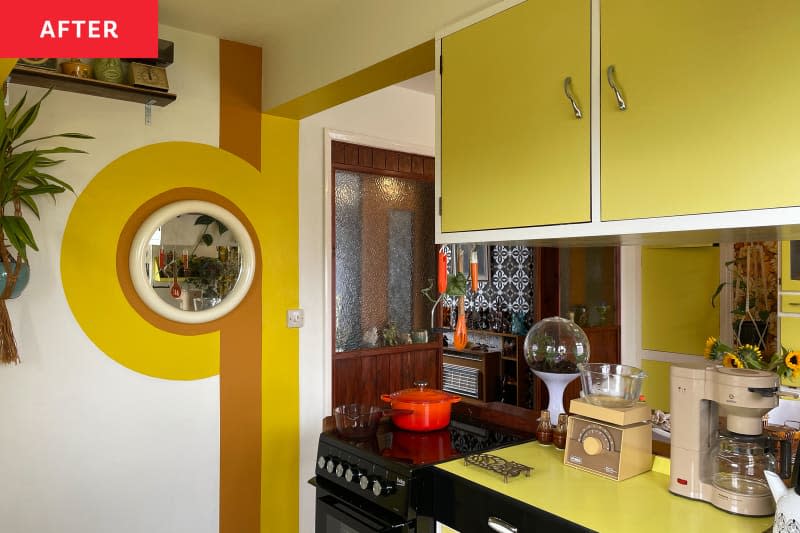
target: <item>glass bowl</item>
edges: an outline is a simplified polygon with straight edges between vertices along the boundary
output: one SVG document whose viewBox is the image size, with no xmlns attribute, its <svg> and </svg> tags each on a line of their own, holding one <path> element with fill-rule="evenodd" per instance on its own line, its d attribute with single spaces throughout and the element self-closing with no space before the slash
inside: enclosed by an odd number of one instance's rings
<svg viewBox="0 0 800 533">
<path fill-rule="evenodd" d="M 578 367 L 580 374 L 583 396 L 589 403 L 599 406 L 617 408 L 631 407 L 639 400 L 642 383 L 646 375 L 641 369 L 628 365 L 605 363 L 580 363 Z"/>
<path fill-rule="evenodd" d="M 527 333 L 524 344 L 524 356 L 529 366 L 536 371 L 558 373 L 578 373 L 577 364 L 588 362 L 590 354 L 590 348 L 588 339 L 585 333 L 575 322 L 559 317 L 550 317 L 537 322 Z"/>
<path fill-rule="evenodd" d="M 368 438 L 375 434 L 379 420 L 380 421 L 383 411 L 380 407 L 361 404 L 347 404 L 338 406 L 334 410 L 334 414 L 337 430 L 343 437 L 354 439 Z"/>
</svg>

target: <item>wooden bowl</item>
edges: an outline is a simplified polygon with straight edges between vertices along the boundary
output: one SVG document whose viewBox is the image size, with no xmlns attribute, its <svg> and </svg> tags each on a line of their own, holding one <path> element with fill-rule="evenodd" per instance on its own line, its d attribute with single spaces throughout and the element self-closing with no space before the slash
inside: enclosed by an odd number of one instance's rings
<svg viewBox="0 0 800 533">
<path fill-rule="evenodd" d="M 65 74 L 81 78 L 91 78 L 91 69 L 90 65 L 79 62 L 73 61 L 62 62 L 60 66 L 61 71 Z"/>
</svg>

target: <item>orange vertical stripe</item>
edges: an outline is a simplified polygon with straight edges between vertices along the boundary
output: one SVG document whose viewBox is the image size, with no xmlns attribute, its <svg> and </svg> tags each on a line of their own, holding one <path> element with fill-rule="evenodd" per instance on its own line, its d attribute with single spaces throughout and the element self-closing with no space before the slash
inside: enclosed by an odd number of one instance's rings
<svg viewBox="0 0 800 533">
<path fill-rule="evenodd" d="M 261 48 L 231 41 L 220 40 L 220 147 L 237 155 L 257 168 L 261 169 L 261 102 L 262 54 Z"/>
<path fill-rule="evenodd" d="M 255 283 L 240 306 L 237 316 L 244 318 L 227 324 L 222 331 L 220 353 L 220 508 L 219 527 L 220 533 L 256 533 L 260 530 L 261 444 L 261 285 Z M 261 166 L 261 48 L 220 39 L 220 147 L 240 157 L 260 170 Z M 256 276 L 260 279 L 260 265 Z"/>
</svg>

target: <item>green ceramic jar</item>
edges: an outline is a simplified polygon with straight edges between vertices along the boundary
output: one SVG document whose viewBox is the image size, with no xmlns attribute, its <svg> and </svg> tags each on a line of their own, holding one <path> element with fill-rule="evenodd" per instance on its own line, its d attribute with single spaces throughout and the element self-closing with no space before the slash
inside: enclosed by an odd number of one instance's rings
<svg viewBox="0 0 800 533">
<path fill-rule="evenodd" d="M 93 65 L 94 71 L 94 75 L 97 80 L 113 83 L 123 83 L 123 76 L 121 60 L 118 58 L 99 58 L 94 60 Z"/>
</svg>

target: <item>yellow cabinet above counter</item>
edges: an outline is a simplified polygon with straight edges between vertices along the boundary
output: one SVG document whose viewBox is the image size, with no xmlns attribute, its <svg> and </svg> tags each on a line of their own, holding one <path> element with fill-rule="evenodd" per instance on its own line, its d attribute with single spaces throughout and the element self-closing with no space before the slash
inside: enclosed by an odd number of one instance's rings
<svg viewBox="0 0 800 533">
<path fill-rule="evenodd" d="M 442 231 L 460 231 L 531 226 L 558 223 L 587 222 L 591 219 L 589 151 L 590 4 L 584 0 L 557 2 L 526 1 L 445 36 L 441 41 L 441 149 Z M 573 95 L 574 107 L 563 91 L 564 86 Z M 566 193 L 574 200 L 568 203 L 562 201 Z"/>
<path fill-rule="evenodd" d="M 800 237 L 800 108 L 791 104 L 792 88 L 800 83 L 800 55 L 793 53 L 800 44 L 800 4 L 782 0 L 760 7 L 744 0 L 673 1 L 656 5 L 628 0 L 571 0 L 554 4 L 538 0 L 506 0 L 441 31 L 436 40 L 441 75 L 437 77 L 437 192 L 440 209 L 436 231 L 436 242 L 625 243 L 665 244 Z"/>
</svg>

